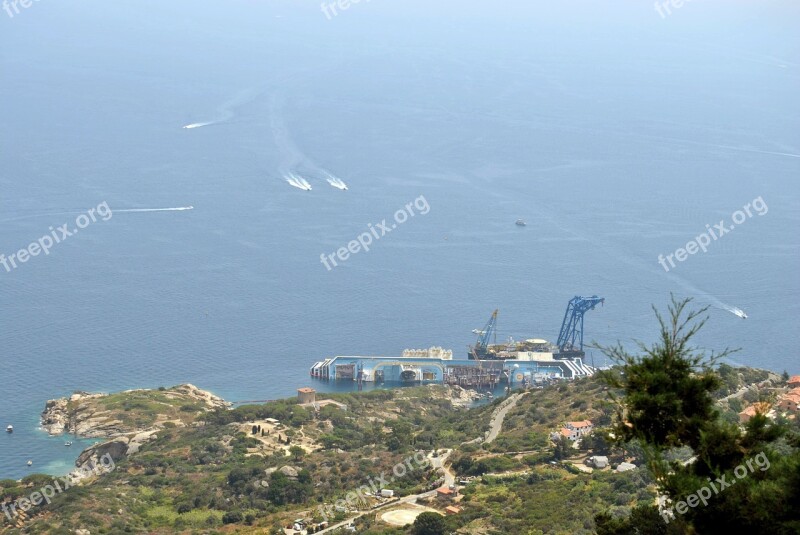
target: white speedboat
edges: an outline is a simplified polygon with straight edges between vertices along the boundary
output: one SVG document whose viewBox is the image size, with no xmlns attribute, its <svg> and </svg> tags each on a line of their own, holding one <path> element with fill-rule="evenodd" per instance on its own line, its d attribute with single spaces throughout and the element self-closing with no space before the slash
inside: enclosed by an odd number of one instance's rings
<svg viewBox="0 0 800 535">
<path fill-rule="evenodd" d="M 14 429 L 12 425 L 8 425 L 6 429 L 7 433 L 13 433 Z"/>
<path fill-rule="evenodd" d="M 518 226 L 526 226 L 526 222 L 522 219 L 519 219 L 514 223 Z"/>
</svg>

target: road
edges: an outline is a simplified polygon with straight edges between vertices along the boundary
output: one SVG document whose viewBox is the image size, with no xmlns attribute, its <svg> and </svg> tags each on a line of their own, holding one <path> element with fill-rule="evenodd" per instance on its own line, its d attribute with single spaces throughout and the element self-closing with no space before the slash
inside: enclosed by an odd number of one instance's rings
<svg viewBox="0 0 800 535">
<path fill-rule="evenodd" d="M 451 454 L 453 450 L 447 450 L 444 454 L 438 457 L 433 457 L 429 455 L 431 466 L 435 469 L 440 468 L 443 470 L 445 479 L 444 486 L 450 486 L 455 484 L 455 475 L 445 463 Z"/>
<path fill-rule="evenodd" d="M 527 392 L 515 393 L 504 401 L 493 414 L 490 423 L 490 429 L 486 436 L 485 443 L 491 443 L 496 439 L 502 429 L 503 422 L 507 414 Z"/>
<path fill-rule="evenodd" d="M 367 511 L 360 512 L 357 515 L 317 532 L 322 533 L 330 532 L 350 524 L 357 519 L 365 515 L 373 513 L 382 509 L 401 504 L 415 503 L 419 498 L 430 497 L 436 495 L 436 490 L 432 490 L 417 494 L 404 497 L 398 500 L 383 504 Z M 433 468 L 442 468 L 445 474 L 445 485 L 451 485 L 455 483 L 455 476 L 445 464 L 453 450 L 447 450 L 444 454 L 438 457 L 432 457 L 432 455 L 427 455 Z"/>
<path fill-rule="evenodd" d="M 779 378 L 771 376 L 769 378 L 759 383 L 753 383 L 742 387 L 734 393 L 720 399 L 716 402 L 719 402 L 727 401 L 734 398 L 740 398 L 751 389 L 757 390 L 763 388 L 767 386 L 774 386 L 775 382 L 780 379 Z"/>
<path fill-rule="evenodd" d="M 490 428 L 483 442 L 490 443 L 496 439 L 502 429 L 503 422 L 507 414 L 527 392 L 512 394 L 494 411 L 490 420 Z M 316 533 L 325 533 L 334 531 L 350 524 L 358 518 L 385 508 L 402 504 L 415 503 L 419 498 L 430 497 L 436 495 L 436 489 L 422 493 L 408 496 L 396 501 L 381 505 L 370 510 L 361 512 L 355 516 L 331 526 Z M 433 468 L 442 468 L 445 475 L 445 486 L 455 485 L 455 475 L 446 463 L 453 450 L 447 450 L 444 454 L 438 457 L 428 456 Z M 469 442 L 480 441 L 480 438 Z"/>
</svg>

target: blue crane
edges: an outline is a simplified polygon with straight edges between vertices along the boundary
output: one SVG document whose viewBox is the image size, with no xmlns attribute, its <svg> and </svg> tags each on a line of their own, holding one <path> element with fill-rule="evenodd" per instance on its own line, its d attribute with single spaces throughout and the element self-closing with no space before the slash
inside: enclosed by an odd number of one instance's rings
<svg viewBox="0 0 800 535">
<path fill-rule="evenodd" d="M 596 305 L 604 303 L 604 299 L 596 296 L 586 297 L 576 296 L 570 300 L 564 317 L 558 339 L 557 344 L 561 353 L 570 352 L 583 352 L 583 338 L 584 316 L 585 312 L 594 309 Z"/>
<path fill-rule="evenodd" d="M 468 357 L 471 359 L 478 359 L 487 357 L 490 341 L 492 338 L 496 344 L 496 323 L 499 310 L 496 309 L 487 323 L 483 330 L 473 330 L 473 333 L 478 334 L 478 338 L 474 347 L 472 347 Z"/>
</svg>

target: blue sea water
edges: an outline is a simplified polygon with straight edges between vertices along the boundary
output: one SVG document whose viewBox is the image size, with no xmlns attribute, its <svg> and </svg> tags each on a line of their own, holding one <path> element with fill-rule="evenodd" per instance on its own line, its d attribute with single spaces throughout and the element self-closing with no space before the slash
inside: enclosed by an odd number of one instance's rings
<svg viewBox="0 0 800 535">
<path fill-rule="evenodd" d="M 732 362 L 799 374 L 800 159 L 798 39 L 790 26 L 798 7 L 786 1 L 753 5 L 692 2 L 662 19 L 647 2 L 469 4 L 373 1 L 352 5 L 329 20 L 315 2 L 54 2 L 43 0 L 9 18 L 0 11 L 0 134 L 0 253 L 8 256 L 105 201 L 114 217 L 98 221 L 8 273 L 0 264 L 0 426 L 13 424 L 17 432 L 0 436 L 0 478 L 67 471 L 84 442 L 69 448 L 37 428 L 44 401 L 79 390 L 106 391 L 190 382 L 231 400 L 276 399 L 310 383 L 308 366 L 336 354 L 398 355 L 404 348 L 442 345 L 462 354 L 495 308 L 500 308 L 499 336 L 556 338 L 567 301 L 576 294 L 604 296 L 607 303 L 586 316 L 586 337 L 604 344 L 653 340 L 657 328 L 650 305 L 665 306 L 672 292 L 713 308 L 697 343 L 711 351 L 738 346 Z M 667 273 L 657 261 L 760 196 L 768 207 Z M 430 212 L 416 215 L 329 272 L 320 260 L 422 196 Z M 314 190 L 294 189 L 282 176 L 290 170 L 306 176 Z M 335 190 L 324 181 L 326 171 L 346 181 L 349 191 Z M 193 210 L 148 212 L 127 210 L 190 206 Z M 744 309 L 747 321 L 727 312 L 726 306 Z"/>
</svg>

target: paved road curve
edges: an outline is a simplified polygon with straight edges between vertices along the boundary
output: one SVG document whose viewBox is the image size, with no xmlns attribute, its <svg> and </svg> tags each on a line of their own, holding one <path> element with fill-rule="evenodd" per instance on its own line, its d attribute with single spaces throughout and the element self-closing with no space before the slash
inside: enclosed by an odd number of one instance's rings
<svg viewBox="0 0 800 535">
<path fill-rule="evenodd" d="M 486 436 L 485 443 L 490 443 L 494 441 L 500 433 L 506 415 L 527 392 L 523 392 L 514 394 L 505 400 L 494 412 L 490 421 L 490 430 Z"/>
<path fill-rule="evenodd" d="M 502 403 L 494 412 L 490 421 L 490 429 L 487 433 L 484 442 L 489 443 L 493 442 L 497 437 L 501 431 L 504 420 L 507 414 L 527 392 L 513 394 Z M 381 509 L 405 503 L 415 503 L 418 498 L 434 496 L 436 494 L 436 490 L 408 496 L 399 500 L 379 506 L 368 511 L 362 512 L 344 521 L 338 523 L 316 533 L 328 533 L 350 524 L 357 519 L 367 514 L 371 514 Z M 445 475 L 445 485 L 449 486 L 455 484 L 455 474 L 446 466 L 446 462 L 453 450 L 448 450 L 445 454 L 437 458 L 429 457 L 433 467 L 437 468 L 441 467 L 444 471 Z"/>
</svg>

